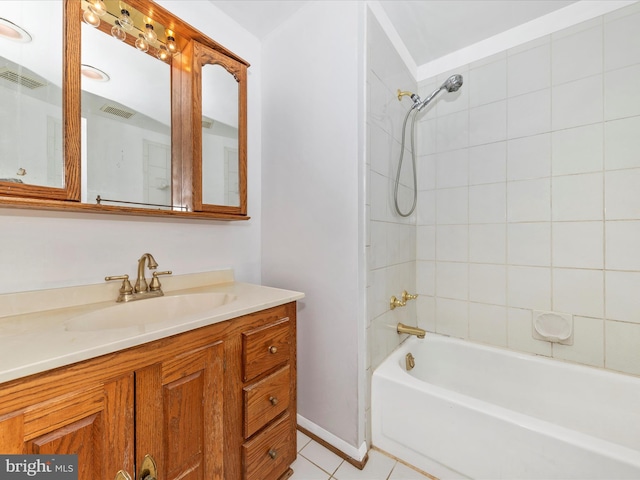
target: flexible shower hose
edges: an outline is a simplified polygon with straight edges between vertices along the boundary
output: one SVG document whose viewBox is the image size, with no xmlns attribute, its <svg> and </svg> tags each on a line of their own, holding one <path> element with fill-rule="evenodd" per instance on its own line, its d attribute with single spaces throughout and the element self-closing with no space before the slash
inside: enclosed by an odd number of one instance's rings
<svg viewBox="0 0 640 480">
<path fill-rule="evenodd" d="M 403 217 L 408 217 L 414 212 L 417 201 L 417 186 L 416 163 L 416 158 L 414 141 L 415 131 L 415 120 L 418 109 L 416 108 L 411 108 L 407 113 L 403 122 L 401 148 L 394 188 L 394 201 L 396 212 Z M 413 201 L 410 210 L 406 213 L 402 212 L 398 204 L 398 193 L 401 171 L 403 163 L 405 139 L 406 126 L 408 119 L 412 112 L 414 113 L 411 126 L 411 152 L 413 176 Z"/>
</svg>

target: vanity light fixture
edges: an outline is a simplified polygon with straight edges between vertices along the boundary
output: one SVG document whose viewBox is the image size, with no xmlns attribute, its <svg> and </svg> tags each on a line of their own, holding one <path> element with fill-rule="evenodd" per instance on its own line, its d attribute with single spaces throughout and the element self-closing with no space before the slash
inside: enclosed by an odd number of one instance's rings
<svg viewBox="0 0 640 480">
<path fill-rule="evenodd" d="M 142 52 L 147 52 L 149 49 L 149 44 L 144 35 L 143 34 L 139 34 L 139 38 L 135 41 L 135 44 L 136 48 Z"/>
<path fill-rule="evenodd" d="M 167 49 L 172 55 L 176 53 L 177 53 L 177 46 L 175 41 L 174 32 L 171 30 L 167 29 L 166 31 L 165 29 L 166 37 L 166 45 Z"/>
<path fill-rule="evenodd" d="M 29 43 L 32 39 L 31 35 L 25 30 L 19 26 L 8 20 L 0 17 L 0 38 L 5 38 L 14 41 L 24 43 Z"/>
<path fill-rule="evenodd" d="M 134 25 L 132 20 L 131 19 L 129 11 L 125 9 L 121 9 L 121 15 L 118 20 L 120 25 L 124 30 L 128 31 L 132 30 Z"/>
<path fill-rule="evenodd" d="M 165 61 L 170 58 L 170 54 L 166 46 L 162 44 L 161 43 L 156 52 L 156 56 L 159 60 L 164 61 Z"/>
<path fill-rule="evenodd" d="M 103 0 L 93 0 L 89 2 L 88 8 L 91 12 L 100 17 L 104 16 L 107 12 L 107 9 L 105 4 L 104 4 Z"/>
<path fill-rule="evenodd" d="M 100 24 L 100 20 L 99 16 L 89 9 L 88 9 L 84 11 L 83 16 L 83 21 L 89 25 L 95 28 L 99 26 Z"/>
<path fill-rule="evenodd" d="M 123 42 L 126 38 L 126 34 L 124 30 L 122 28 L 120 24 L 119 20 L 115 20 L 114 26 L 111 29 L 111 33 L 113 37 Z"/>
<path fill-rule="evenodd" d="M 145 30 L 144 35 L 147 41 L 152 44 L 156 42 L 157 38 L 157 34 L 155 33 L 153 25 L 150 23 L 146 23 L 145 26 Z"/>
<path fill-rule="evenodd" d="M 105 82 L 109 81 L 110 79 L 109 75 L 105 72 L 90 65 L 82 64 L 81 67 L 81 75 L 86 78 L 94 81 Z"/>
</svg>

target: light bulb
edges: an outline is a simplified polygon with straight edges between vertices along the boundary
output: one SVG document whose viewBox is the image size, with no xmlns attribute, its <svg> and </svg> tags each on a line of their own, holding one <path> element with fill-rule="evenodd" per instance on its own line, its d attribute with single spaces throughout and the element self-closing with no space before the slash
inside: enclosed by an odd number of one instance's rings
<svg viewBox="0 0 640 480">
<path fill-rule="evenodd" d="M 147 23 L 145 27 L 146 27 L 146 29 L 144 35 L 148 42 L 153 43 L 157 40 L 157 34 L 155 33 L 153 25 Z"/>
<path fill-rule="evenodd" d="M 165 45 L 160 44 L 160 45 L 156 53 L 157 58 L 162 61 L 166 61 L 170 56 L 170 54 L 165 46 Z"/>
<path fill-rule="evenodd" d="M 136 48 L 142 52 L 147 52 L 149 48 L 149 45 L 145 38 L 143 34 L 139 34 L 139 38 L 135 41 L 135 44 Z"/>
<path fill-rule="evenodd" d="M 100 18 L 92 11 L 88 9 L 86 10 L 85 10 L 83 14 L 83 18 L 84 22 L 91 26 L 95 28 L 99 26 L 100 24 Z"/>
<path fill-rule="evenodd" d="M 120 18 L 118 19 L 121 27 L 125 30 L 128 31 L 132 29 L 133 27 L 133 21 L 131 20 L 129 12 L 125 9 L 122 9 Z"/>
<path fill-rule="evenodd" d="M 126 34 L 122 28 L 118 20 L 116 20 L 114 25 L 111 29 L 111 33 L 113 37 L 123 42 L 126 38 Z"/>
<path fill-rule="evenodd" d="M 177 53 L 177 47 L 174 36 L 167 36 L 166 43 L 166 47 L 171 54 L 173 54 Z"/>
<path fill-rule="evenodd" d="M 101 17 L 107 13 L 107 9 L 105 4 L 104 4 L 103 0 L 92 0 L 94 1 L 89 3 L 88 8 L 90 10 L 96 15 Z"/>
</svg>

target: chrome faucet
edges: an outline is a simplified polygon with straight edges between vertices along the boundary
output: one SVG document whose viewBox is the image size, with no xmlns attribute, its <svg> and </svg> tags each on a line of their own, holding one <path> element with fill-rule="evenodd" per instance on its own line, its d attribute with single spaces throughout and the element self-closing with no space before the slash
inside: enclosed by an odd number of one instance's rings
<svg viewBox="0 0 640 480">
<path fill-rule="evenodd" d="M 151 283 L 147 283 L 144 270 L 146 264 L 150 270 L 154 270 L 159 266 L 150 253 L 144 253 L 138 261 L 137 278 L 134 288 L 131 286 L 128 275 L 112 276 L 105 277 L 105 281 L 118 280 L 124 280 L 119 291 L 119 295 L 116 302 L 127 302 L 147 298 L 157 297 L 164 295 L 158 276 L 161 275 L 171 275 L 172 271 L 153 272 Z"/>
</svg>

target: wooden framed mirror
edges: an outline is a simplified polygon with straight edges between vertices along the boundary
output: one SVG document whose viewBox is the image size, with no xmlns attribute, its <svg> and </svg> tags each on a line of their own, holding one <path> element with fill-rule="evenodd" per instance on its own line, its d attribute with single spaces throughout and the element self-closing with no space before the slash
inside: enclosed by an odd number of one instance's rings
<svg viewBox="0 0 640 480">
<path fill-rule="evenodd" d="M 8 15 L 34 30 L 26 19 L 38 16 L 40 7 L 57 8 L 57 14 L 43 12 L 49 23 L 58 30 L 48 34 L 60 41 L 47 44 L 49 56 L 40 62 L 53 67 L 52 79 L 46 79 L 36 63 L 27 65 L 27 58 L 35 58 L 26 46 L 3 46 L 0 37 L 0 69 L 4 56 L 6 66 L 16 66 L 25 77 L 28 72 L 59 89 L 47 95 L 53 99 L 45 114 L 38 113 L 39 128 L 30 130 L 23 122 L 34 122 L 33 100 L 21 90 L 19 95 L 9 90 L 9 102 L 0 103 L 0 118 L 22 113 L 25 121 L 16 123 L 16 144 L 0 156 L 0 205 L 140 215 L 155 215 L 235 220 L 247 219 L 246 128 L 248 63 L 150 0 L 69 0 L 51 1 L 5 0 L 2 6 L 13 4 Z M 150 25 L 155 35 L 144 52 L 136 47 L 136 40 L 147 35 Z M 125 11 L 132 24 L 132 29 L 123 29 Z M 203 134 L 203 113 L 212 127 Z M 209 70 L 221 69 L 225 74 L 215 73 L 209 81 Z M 203 86 L 204 83 L 222 89 L 214 92 Z M 37 139 L 42 146 L 33 154 Z M 97 10 L 102 14 L 87 20 Z M 169 52 L 170 39 L 175 51 Z"/>
</svg>

